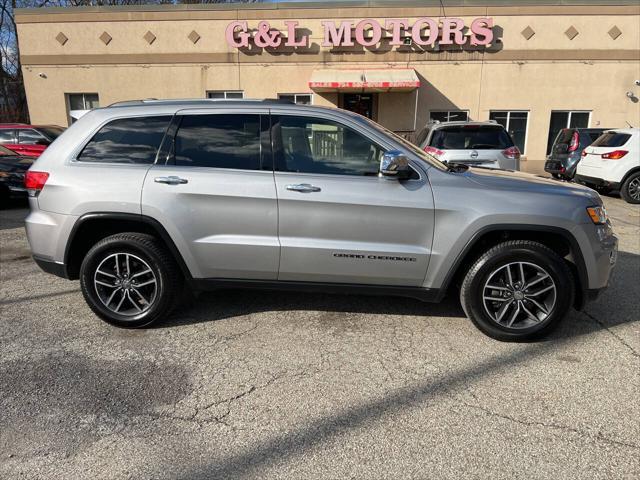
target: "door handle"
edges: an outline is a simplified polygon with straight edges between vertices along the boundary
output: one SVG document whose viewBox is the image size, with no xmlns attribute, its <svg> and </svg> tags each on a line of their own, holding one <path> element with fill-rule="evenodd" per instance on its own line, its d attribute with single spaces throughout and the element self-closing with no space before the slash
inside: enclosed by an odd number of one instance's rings
<svg viewBox="0 0 640 480">
<path fill-rule="evenodd" d="M 162 183 L 170 185 L 175 185 L 184 184 L 188 183 L 188 180 L 186 179 L 175 176 L 169 176 L 165 177 L 155 177 L 154 182 L 158 183 Z"/>
<path fill-rule="evenodd" d="M 290 191 L 295 191 L 304 193 L 319 192 L 321 191 L 321 188 L 309 184 L 303 183 L 305 184 L 291 184 L 286 186 L 286 189 Z"/>
</svg>

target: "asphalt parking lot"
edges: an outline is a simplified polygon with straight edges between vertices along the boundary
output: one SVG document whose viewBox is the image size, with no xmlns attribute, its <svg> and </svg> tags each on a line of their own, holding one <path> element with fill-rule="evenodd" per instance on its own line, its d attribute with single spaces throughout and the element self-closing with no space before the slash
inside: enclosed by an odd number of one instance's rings
<svg viewBox="0 0 640 480">
<path fill-rule="evenodd" d="M 352 297 L 312 294 L 229 291 L 207 294 L 154 329 L 130 331 L 114 328 L 98 320 L 84 303 L 77 283 L 43 274 L 31 259 L 23 228 L 26 209 L 18 203 L 0 212 L 0 478 L 370 478 L 640 478 L 640 208 L 607 196 L 606 203 L 620 241 L 619 260 L 609 289 L 583 312 L 573 311 L 559 330 L 548 340 L 526 344 L 505 344 L 486 338 L 465 318 L 455 298 L 437 306 L 403 298 Z"/>
</svg>

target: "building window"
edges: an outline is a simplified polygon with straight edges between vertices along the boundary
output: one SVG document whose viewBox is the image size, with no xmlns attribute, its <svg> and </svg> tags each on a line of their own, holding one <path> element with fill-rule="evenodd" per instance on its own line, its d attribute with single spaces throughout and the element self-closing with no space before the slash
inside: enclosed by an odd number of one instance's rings
<svg viewBox="0 0 640 480">
<path fill-rule="evenodd" d="M 590 115 L 590 111 L 552 111 L 551 113 L 548 136 L 547 154 L 550 154 L 552 146 L 556 137 L 560 131 L 565 128 L 587 128 L 589 125 Z"/>
<path fill-rule="evenodd" d="M 528 119 L 528 111 L 491 111 L 488 119 L 495 121 L 507 130 L 521 153 L 525 153 Z"/>
<path fill-rule="evenodd" d="M 234 91 L 207 91 L 207 98 L 214 99 L 244 99 L 244 92 L 240 90 Z"/>
<path fill-rule="evenodd" d="M 65 95 L 67 96 L 68 111 L 71 123 L 74 122 L 90 110 L 99 107 L 99 95 L 96 93 L 70 93 Z"/>
<path fill-rule="evenodd" d="M 306 93 L 302 94 L 286 93 L 288 94 L 278 94 L 278 99 L 283 100 L 290 101 L 296 104 L 305 105 L 312 105 L 313 101 L 313 94 Z"/>
<path fill-rule="evenodd" d="M 430 111 L 430 121 L 446 122 L 449 121 L 468 121 L 468 111 L 456 110 L 451 111 Z"/>
</svg>

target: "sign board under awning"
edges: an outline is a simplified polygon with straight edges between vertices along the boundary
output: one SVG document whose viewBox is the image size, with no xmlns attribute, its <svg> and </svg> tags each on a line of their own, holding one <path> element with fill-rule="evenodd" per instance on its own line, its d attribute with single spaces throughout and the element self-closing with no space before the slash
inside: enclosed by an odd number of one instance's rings
<svg viewBox="0 0 640 480">
<path fill-rule="evenodd" d="M 326 69 L 314 71 L 309 82 L 309 87 L 316 92 L 405 92 L 412 91 L 420 87 L 420 81 L 414 69 L 382 69 L 360 70 Z"/>
</svg>

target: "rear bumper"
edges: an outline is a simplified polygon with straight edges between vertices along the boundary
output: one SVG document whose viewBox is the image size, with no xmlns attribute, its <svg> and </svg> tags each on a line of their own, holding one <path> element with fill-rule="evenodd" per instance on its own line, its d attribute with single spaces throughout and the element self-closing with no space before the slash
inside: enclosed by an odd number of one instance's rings
<svg viewBox="0 0 640 480">
<path fill-rule="evenodd" d="M 557 160 L 547 160 L 545 163 L 544 170 L 549 173 L 560 175 L 567 177 L 572 178 L 575 174 L 577 163 L 571 164 L 565 164 L 561 161 Z"/>
<path fill-rule="evenodd" d="M 576 174 L 574 179 L 578 182 L 588 186 L 603 187 L 610 188 L 616 190 L 620 188 L 620 183 L 606 180 L 600 178 Z"/>
<path fill-rule="evenodd" d="M 51 260 L 40 257 L 34 255 L 33 258 L 35 262 L 44 272 L 55 275 L 62 278 L 68 279 L 65 265 L 62 263 L 57 263 Z"/>
</svg>

